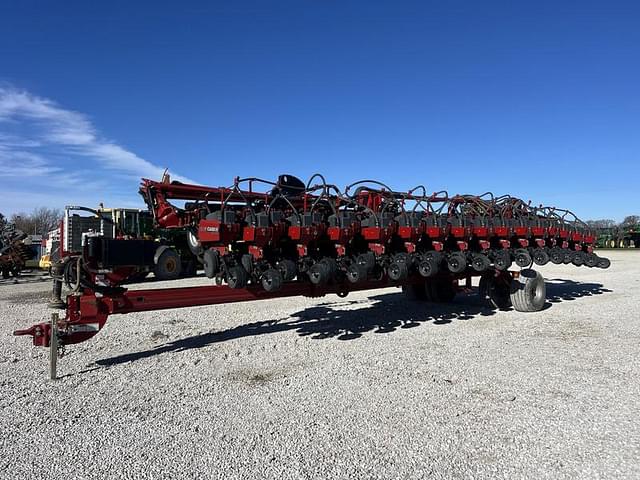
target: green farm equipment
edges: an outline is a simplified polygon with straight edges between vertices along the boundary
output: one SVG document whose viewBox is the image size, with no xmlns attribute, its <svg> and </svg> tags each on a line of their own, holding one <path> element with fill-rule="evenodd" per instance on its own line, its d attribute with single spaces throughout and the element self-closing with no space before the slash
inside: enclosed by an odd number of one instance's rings
<svg viewBox="0 0 640 480">
<path fill-rule="evenodd" d="M 629 248 L 631 247 L 640 248 L 640 224 L 634 225 L 625 225 L 616 227 L 598 228 L 598 235 L 596 245 L 599 248 Z"/>
</svg>

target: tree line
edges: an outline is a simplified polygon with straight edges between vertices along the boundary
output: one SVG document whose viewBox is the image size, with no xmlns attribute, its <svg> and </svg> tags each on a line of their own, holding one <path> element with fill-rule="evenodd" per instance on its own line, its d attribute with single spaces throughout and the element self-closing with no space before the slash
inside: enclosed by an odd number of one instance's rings
<svg viewBox="0 0 640 480">
<path fill-rule="evenodd" d="M 609 219 L 589 220 L 585 222 L 592 228 L 612 228 L 619 227 L 632 226 L 636 225 L 640 223 L 640 215 L 632 215 L 625 217 L 621 223 L 616 222 L 615 220 Z"/>
<path fill-rule="evenodd" d="M 19 212 L 11 215 L 8 219 L 0 212 L 0 229 L 4 227 L 7 223 L 15 224 L 16 228 L 30 235 L 35 234 L 44 235 L 58 227 L 59 223 L 63 216 L 63 211 L 59 209 L 44 207 L 39 207 L 34 209 L 31 213 Z"/>
</svg>

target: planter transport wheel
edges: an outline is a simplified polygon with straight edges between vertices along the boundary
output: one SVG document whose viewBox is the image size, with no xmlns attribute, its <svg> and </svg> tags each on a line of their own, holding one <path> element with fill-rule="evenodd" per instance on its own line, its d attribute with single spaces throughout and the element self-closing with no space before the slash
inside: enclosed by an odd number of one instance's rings
<svg viewBox="0 0 640 480">
<path fill-rule="evenodd" d="M 490 308 L 496 309 L 505 310 L 511 307 L 510 289 L 511 277 L 508 273 L 503 273 L 497 276 L 496 276 L 494 272 L 487 272 L 480 277 L 479 288 L 479 293 L 481 297 Z"/>
<path fill-rule="evenodd" d="M 427 299 L 432 302 L 439 303 L 448 303 L 452 301 L 457 293 L 452 280 L 447 277 L 442 278 L 432 279 L 427 279 L 425 288 L 426 288 Z"/>
<path fill-rule="evenodd" d="M 537 271 L 530 269 L 525 269 L 520 272 L 518 277 L 513 279 L 511 283 L 511 302 L 515 310 L 522 312 L 533 312 L 540 311 L 544 306 L 546 299 L 546 288 L 543 276 Z"/>
<path fill-rule="evenodd" d="M 426 286 L 426 282 L 419 282 L 419 283 L 404 285 L 402 286 L 402 290 L 408 300 L 412 301 L 427 300 Z"/>
</svg>

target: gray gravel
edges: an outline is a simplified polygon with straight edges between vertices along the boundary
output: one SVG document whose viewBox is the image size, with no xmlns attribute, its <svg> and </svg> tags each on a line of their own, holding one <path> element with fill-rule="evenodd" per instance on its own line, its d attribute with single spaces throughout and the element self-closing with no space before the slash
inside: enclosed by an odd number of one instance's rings
<svg viewBox="0 0 640 480">
<path fill-rule="evenodd" d="M 114 316 L 93 340 L 70 348 L 68 355 L 60 361 L 60 381 L 47 381 L 47 350 L 33 347 L 26 338 L 10 336 L 12 331 L 49 318 L 45 303 L 50 284 L 31 277 L 16 285 L 0 283 L 0 452 L 0 478 L 24 479 L 49 478 L 79 479 L 272 478 L 640 478 L 640 341 L 640 251 L 607 252 L 613 261 L 610 270 L 549 266 L 540 269 L 548 280 L 549 307 L 540 313 L 493 312 L 482 307 L 474 295 L 460 295 L 451 306 L 406 302 L 397 289 L 362 292 L 341 299 L 334 295 L 316 299 L 297 298 Z M 176 281 L 173 285 L 207 284 L 205 278 Z M 146 282 L 144 288 L 163 284 Z"/>
</svg>

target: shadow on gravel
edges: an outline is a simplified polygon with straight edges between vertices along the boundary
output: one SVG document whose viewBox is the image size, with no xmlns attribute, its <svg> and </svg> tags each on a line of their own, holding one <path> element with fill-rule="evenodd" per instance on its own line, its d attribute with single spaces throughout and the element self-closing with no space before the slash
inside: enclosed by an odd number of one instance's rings
<svg viewBox="0 0 640 480">
<path fill-rule="evenodd" d="M 0 286 L 5 285 L 25 284 L 38 283 L 43 283 L 51 279 L 51 277 L 45 274 L 22 274 L 16 278 L 12 277 L 5 279 L 0 277 Z"/>
<path fill-rule="evenodd" d="M 546 279 L 546 285 L 547 301 L 553 303 L 558 303 L 562 301 L 569 301 L 588 296 L 598 295 L 611 292 L 613 291 L 605 288 L 599 283 L 589 283 L 577 282 L 569 280 L 559 279 Z"/>
<path fill-rule="evenodd" d="M 297 312 L 286 318 L 250 323 L 219 332 L 214 332 L 178 340 L 164 344 L 149 350 L 116 356 L 96 361 L 97 365 L 108 366 L 130 362 L 170 352 L 202 348 L 212 344 L 240 338 L 294 330 L 301 336 L 310 336 L 314 339 L 335 338 L 341 340 L 351 340 L 359 338 L 366 332 L 381 333 L 391 333 L 400 328 L 404 329 L 416 327 L 426 322 L 431 322 L 437 325 L 444 325 L 448 323 L 495 315 L 495 311 L 487 307 L 477 295 L 469 294 L 460 295 L 450 304 L 439 304 L 406 300 L 402 292 L 370 296 L 367 300 L 338 300 L 334 302 L 328 302 Z M 547 293 L 549 302 L 555 303 L 608 292 L 601 284 L 576 282 L 565 280 L 554 279 L 547 282 Z M 551 303 L 547 303 L 546 309 L 551 307 Z"/>
</svg>

